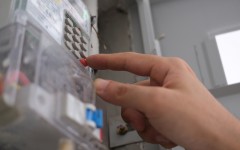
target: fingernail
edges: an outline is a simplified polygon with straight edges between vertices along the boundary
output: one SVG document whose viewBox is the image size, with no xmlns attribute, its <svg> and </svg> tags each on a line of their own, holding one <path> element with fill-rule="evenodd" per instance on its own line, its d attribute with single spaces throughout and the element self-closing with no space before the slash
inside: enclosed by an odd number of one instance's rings
<svg viewBox="0 0 240 150">
<path fill-rule="evenodd" d="M 110 81 L 101 79 L 96 79 L 94 85 L 95 83 L 96 92 L 99 93 L 103 92 L 106 88 Z"/>
</svg>

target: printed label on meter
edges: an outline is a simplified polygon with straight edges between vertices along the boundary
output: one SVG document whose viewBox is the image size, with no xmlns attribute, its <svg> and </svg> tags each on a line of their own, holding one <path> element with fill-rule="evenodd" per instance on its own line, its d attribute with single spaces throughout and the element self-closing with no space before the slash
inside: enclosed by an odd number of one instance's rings
<svg viewBox="0 0 240 150">
<path fill-rule="evenodd" d="M 80 4 L 78 1 L 75 7 L 67 0 L 29 0 L 27 4 L 27 12 L 45 29 L 46 29 L 49 34 L 56 40 L 60 43 L 62 38 L 63 32 L 63 26 L 65 18 L 65 11 L 68 11 L 75 19 L 75 20 L 86 33 L 89 37 L 90 35 L 90 27 L 91 23 L 90 20 L 90 16 L 84 4 L 80 1 Z"/>
</svg>

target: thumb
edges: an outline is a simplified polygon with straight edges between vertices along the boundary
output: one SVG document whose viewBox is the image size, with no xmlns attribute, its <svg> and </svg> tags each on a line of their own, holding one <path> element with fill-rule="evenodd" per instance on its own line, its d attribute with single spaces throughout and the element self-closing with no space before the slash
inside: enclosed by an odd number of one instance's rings
<svg viewBox="0 0 240 150">
<path fill-rule="evenodd" d="M 98 97 L 99 96 L 104 100 L 115 105 L 118 105 L 122 107 L 133 108 L 141 112 L 146 113 L 153 109 L 154 105 L 155 106 L 159 108 L 161 104 L 161 99 L 165 100 L 167 95 L 164 88 L 158 87 L 141 86 L 132 84 L 126 84 L 108 80 L 98 79 L 95 82 L 95 86 Z"/>
</svg>

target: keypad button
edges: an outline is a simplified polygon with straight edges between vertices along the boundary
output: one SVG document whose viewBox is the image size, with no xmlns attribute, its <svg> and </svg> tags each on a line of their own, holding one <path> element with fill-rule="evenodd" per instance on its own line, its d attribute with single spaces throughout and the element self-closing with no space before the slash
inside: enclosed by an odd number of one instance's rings
<svg viewBox="0 0 240 150">
<path fill-rule="evenodd" d="M 68 25 L 66 25 L 65 28 L 65 32 L 70 33 L 68 34 L 73 34 L 73 28 Z"/>
<path fill-rule="evenodd" d="M 82 36 L 80 38 L 82 42 L 82 43 L 87 44 L 87 40 L 86 37 Z"/>
<path fill-rule="evenodd" d="M 77 59 L 81 59 L 79 58 L 81 57 L 78 51 L 74 50 L 72 52 Z"/>
<path fill-rule="evenodd" d="M 80 51 L 79 53 L 82 58 L 86 58 L 86 57 L 83 51 Z"/>
<path fill-rule="evenodd" d="M 81 47 L 80 44 L 75 42 L 75 43 L 72 44 L 72 45 L 74 49 L 79 51 L 80 49 L 81 51 Z"/>
<path fill-rule="evenodd" d="M 68 33 L 65 33 L 64 36 L 65 40 L 71 42 L 73 41 L 72 35 Z"/>
<path fill-rule="evenodd" d="M 70 26 L 73 27 L 74 25 L 74 24 L 70 18 L 66 18 L 65 20 L 65 24 Z"/>
<path fill-rule="evenodd" d="M 86 44 L 80 44 L 80 46 L 83 51 L 87 51 L 87 49 L 88 49 Z"/>
<path fill-rule="evenodd" d="M 80 29 L 76 27 L 73 28 L 73 33 L 79 36 L 82 36 Z"/>
<path fill-rule="evenodd" d="M 66 41 L 64 42 L 66 47 L 70 50 L 72 50 L 73 49 L 72 44 L 71 42 Z"/>
<path fill-rule="evenodd" d="M 81 40 L 79 36 L 75 35 L 73 37 L 73 41 L 77 43 L 81 43 Z"/>
</svg>

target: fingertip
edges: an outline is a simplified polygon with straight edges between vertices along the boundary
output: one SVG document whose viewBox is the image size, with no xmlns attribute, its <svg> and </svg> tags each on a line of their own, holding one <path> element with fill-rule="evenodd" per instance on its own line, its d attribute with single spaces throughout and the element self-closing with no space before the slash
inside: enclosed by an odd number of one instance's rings
<svg viewBox="0 0 240 150">
<path fill-rule="evenodd" d="M 104 58 L 105 54 L 95 54 L 97 55 L 92 55 L 86 58 L 86 60 L 88 64 L 88 66 L 89 66 L 95 69 L 105 69 L 106 59 Z"/>
<path fill-rule="evenodd" d="M 86 58 L 87 62 L 90 64 L 94 63 L 94 59 L 95 61 L 98 56 L 99 55 L 101 54 L 94 54 L 96 55 L 91 55 Z"/>
<path fill-rule="evenodd" d="M 87 61 L 90 66 L 92 64 L 92 60 L 94 60 L 95 55 L 90 55 L 92 56 L 88 56 L 86 59 L 86 63 Z"/>
<path fill-rule="evenodd" d="M 87 60 L 83 58 L 84 59 L 80 59 L 80 63 L 85 67 L 89 66 L 88 65 Z"/>
</svg>

